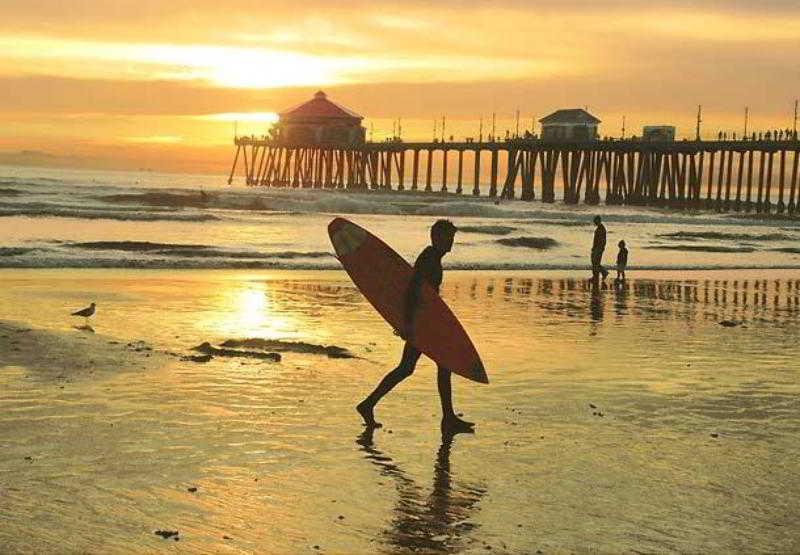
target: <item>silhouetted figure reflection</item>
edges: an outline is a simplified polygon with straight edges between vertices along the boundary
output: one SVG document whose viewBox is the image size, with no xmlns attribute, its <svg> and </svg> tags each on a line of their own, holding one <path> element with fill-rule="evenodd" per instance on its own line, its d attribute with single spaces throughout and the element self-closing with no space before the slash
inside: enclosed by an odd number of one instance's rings
<svg viewBox="0 0 800 555">
<path fill-rule="evenodd" d="M 624 282 L 617 282 L 614 287 L 614 310 L 616 315 L 620 317 L 626 314 L 628 309 L 627 305 L 628 303 L 628 284 Z"/>
<path fill-rule="evenodd" d="M 603 320 L 604 314 L 604 291 L 603 293 L 604 285 L 595 280 L 592 283 L 590 290 L 590 302 L 591 332 L 591 336 L 597 333 L 597 325 Z"/>
<path fill-rule="evenodd" d="M 459 548 L 467 535 L 479 526 L 468 520 L 487 491 L 483 487 L 462 485 L 453 482 L 450 463 L 450 453 L 456 433 L 444 431 L 434 464 L 432 491 L 426 496 L 422 488 L 390 458 L 374 447 L 373 442 L 374 427 L 367 427 L 358 437 L 357 442 L 365 453 L 365 458 L 375 465 L 381 475 L 390 477 L 394 480 L 398 495 L 397 502 L 389 528 L 384 533 L 386 540 L 392 545 L 405 550 L 437 551 L 448 552 Z"/>
</svg>

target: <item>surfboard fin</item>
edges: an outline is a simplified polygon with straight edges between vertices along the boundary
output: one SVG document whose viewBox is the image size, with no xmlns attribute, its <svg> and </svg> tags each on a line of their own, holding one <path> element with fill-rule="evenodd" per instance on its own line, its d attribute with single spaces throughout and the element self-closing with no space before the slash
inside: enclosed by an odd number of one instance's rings
<svg viewBox="0 0 800 555">
<path fill-rule="evenodd" d="M 482 361 L 478 360 L 480 361 L 476 362 L 472 369 L 472 373 L 474 380 L 480 383 L 488 384 L 489 380 L 484 367 Z"/>
</svg>

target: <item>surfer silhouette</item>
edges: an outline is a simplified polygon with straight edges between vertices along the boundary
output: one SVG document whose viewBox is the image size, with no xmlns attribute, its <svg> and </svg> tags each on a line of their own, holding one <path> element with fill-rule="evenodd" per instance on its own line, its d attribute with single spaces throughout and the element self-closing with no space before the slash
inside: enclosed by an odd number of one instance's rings
<svg viewBox="0 0 800 555">
<path fill-rule="evenodd" d="M 405 330 L 395 330 L 405 341 L 403 352 L 399 365 L 385 376 L 371 394 L 355 407 L 368 427 L 381 427 L 380 423 L 375 420 L 374 409 L 381 399 L 402 381 L 413 374 L 417 363 L 422 353 L 412 345 L 415 318 L 419 305 L 422 284 L 427 281 L 438 293 L 442 280 L 442 259 L 452 248 L 457 228 L 451 221 L 442 219 L 435 222 L 430 230 L 431 244 L 424 249 L 417 258 L 414 267 L 414 272 L 410 281 L 405 300 Z M 455 414 L 452 401 L 451 372 L 447 369 L 439 366 L 437 370 L 437 381 L 442 411 L 441 429 L 456 432 L 472 432 L 473 423 L 462 420 Z"/>
</svg>

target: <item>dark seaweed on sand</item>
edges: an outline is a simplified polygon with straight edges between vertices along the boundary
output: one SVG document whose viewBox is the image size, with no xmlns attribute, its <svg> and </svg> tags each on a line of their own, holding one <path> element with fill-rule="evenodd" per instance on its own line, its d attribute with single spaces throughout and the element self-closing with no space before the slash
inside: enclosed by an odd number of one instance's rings
<svg viewBox="0 0 800 555">
<path fill-rule="evenodd" d="M 558 245 L 557 241 L 548 237 L 516 237 L 514 238 L 506 238 L 498 239 L 497 242 L 506 246 L 528 248 L 542 250 L 548 250 Z"/>
</svg>

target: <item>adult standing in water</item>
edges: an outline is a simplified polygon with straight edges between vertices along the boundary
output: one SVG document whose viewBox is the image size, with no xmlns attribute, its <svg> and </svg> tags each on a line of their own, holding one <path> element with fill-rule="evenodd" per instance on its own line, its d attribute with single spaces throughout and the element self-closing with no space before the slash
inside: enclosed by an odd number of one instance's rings
<svg viewBox="0 0 800 555">
<path fill-rule="evenodd" d="M 422 284 L 426 282 L 438 292 L 442 281 L 443 270 L 441 260 L 452 248 L 457 227 L 451 222 L 443 219 L 435 222 L 430 231 L 431 244 L 424 249 L 417 258 L 405 298 L 405 329 L 396 331 L 405 341 L 402 357 L 398 366 L 386 375 L 371 394 L 357 405 L 356 409 L 363 418 L 367 427 L 379 427 L 382 425 L 374 419 L 374 409 L 380 400 L 402 381 L 413 374 L 416 364 L 422 353 L 412 344 L 415 318 L 420 301 Z M 441 429 L 453 432 L 472 432 L 473 423 L 462 420 L 455 413 L 452 402 L 451 373 L 448 369 L 439 366 L 437 381 L 442 410 Z"/>
<path fill-rule="evenodd" d="M 602 266 L 602 258 L 606 243 L 606 228 L 602 223 L 601 216 L 595 216 L 594 223 L 596 226 L 591 254 L 592 274 L 592 279 L 594 283 L 598 283 L 599 274 L 602 274 L 602 279 L 605 280 L 609 272 Z"/>
</svg>

